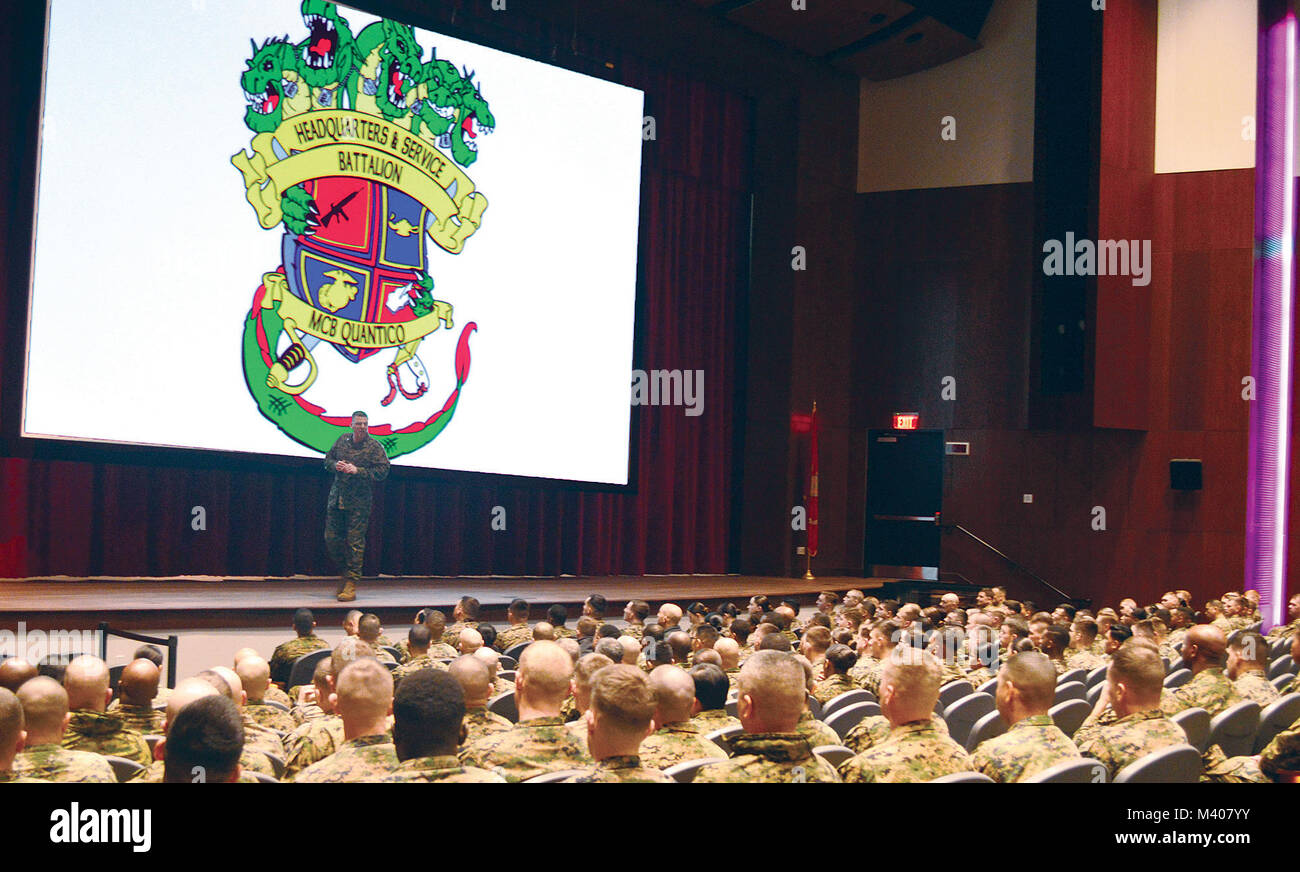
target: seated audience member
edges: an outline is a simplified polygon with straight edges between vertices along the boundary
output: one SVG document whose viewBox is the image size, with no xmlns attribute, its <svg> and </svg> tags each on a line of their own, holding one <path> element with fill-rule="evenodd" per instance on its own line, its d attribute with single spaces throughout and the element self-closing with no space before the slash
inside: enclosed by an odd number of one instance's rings
<svg viewBox="0 0 1300 872">
<path fill-rule="evenodd" d="M 119 704 L 114 711 L 121 718 L 128 729 L 147 735 L 160 733 L 163 719 L 163 713 L 153 707 L 158 693 L 160 674 L 158 667 L 150 660 L 140 658 L 131 662 L 124 667 L 118 683 Z"/>
<path fill-rule="evenodd" d="M 532 632 L 534 641 L 555 641 L 557 637 L 554 627 L 548 622 L 543 621 L 534 625 Z"/>
<path fill-rule="evenodd" d="M 15 693 L 22 684 L 40 674 L 37 667 L 21 657 L 10 657 L 0 662 L 0 687 Z"/>
<path fill-rule="evenodd" d="M 932 720 L 939 693 L 942 671 L 936 659 L 928 653 L 900 645 L 895 648 L 884 661 L 879 697 L 882 713 L 892 726 L 888 737 L 843 763 L 839 772 L 846 782 L 925 782 L 946 775 L 971 769 L 971 763 L 964 749 L 945 734 L 937 730 Z"/>
<path fill-rule="evenodd" d="M 843 693 L 856 689 L 854 682 L 847 675 L 857 661 L 857 656 L 851 648 L 839 644 L 828 647 L 824 657 L 824 678 L 815 684 L 812 694 L 823 705 Z M 805 637 L 813 632 L 810 629 Z"/>
<path fill-rule="evenodd" d="M 641 743 L 640 757 L 651 768 L 662 770 L 686 761 L 708 757 L 726 757 L 725 753 L 714 743 L 704 738 L 699 725 L 691 720 L 696 699 L 694 681 L 689 673 L 675 666 L 659 666 L 649 675 L 649 685 L 657 702 L 654 717 L 657 729 Z"/>
<path fill-rule="evenodd" d="M 344 741 L 333 754 L 307 767 L 295 776 L 295 782 L 312 783 L 326 783 L 376 781 L 391 773 L 398 765 L 392 740 L 388 732 L 388 719 L 393 707 L 393 681 L 388 669 L 377 660 L 364 658 L 345 665 L 337 677 L 333 702 L 343 723 Z"/>
<path fill-rule="evenodd" d="M 530 607 L 529 602 L 521 598 L 514 598 L 507 608 L 507 618 L 509 626 L 498 634 L 493 646 L 500 652 L 504 653 L 516 645 L 533 640 L 532 631 L 529 625 L 530 615 Z"/>
<path fill-rule="evenodd" d="M 294 613 L 293 626 L 296 636 L 292 639 L 282 643 L 276 647 L 269 662 L 272 681 L 287 685 L 294 661 L 307 653 L 329 647 L 327 643 L 314 634 L 316 624 L 312 610 L 305 608 L 299 608 Z"/>
<path fill-rule="evenodd" d="M 451 648 L 452 653 L 445 656 L 454 657 L 459 646 L 459 633 L 464 629 L 477 629 L 481 608 L 479 600 L 472 596 L 462 596 L 453 610 L 453 624 L 445 629 L 445 642 Z M 443 655 L 434 655 L 440 657 Z"/>
<path fill-rule="evenodd" d="M 813 754 L 809 740 L 794 729 L 805 706 L 804 668 L 790 654 L 776 651 L 758 651 L 741 668 L 737 709 L 744 731 L 731 739 L 732 757 L 701 768 L 694 781 L 703 783 L 752 782 L 787 783 L 819 783 L 839 781 L 839 777 L 828 763 Z"/>
<path fill-rule="evenodd" d="M 508 692 L 513 692 L 515 688 L 513 681 L 497 677 L 500 670 L 500 655 L 492 648 L 485 646 L 474 651 L 473 656 L 487 667 L 492 688 L 492 697 Z"/>
<path fill-rule="evenodd" d="M 1267 638 L 1271 640 L 1294 637 L 1300 629 L 1300 593 L 1291 596 L 1288 602 L 1288 624 L 1280 624 L 1269 631 Z"/>
<path fill-rule="evenodd" d="M 368 644 L 375 650 L 377 658 L 382 662 L 396 662 L 396 658 L 389 652 L 383 649 L 394 646 L 383 636 L 381 622 L 376 615 L 367 613 L 362 615 L 358 622 L 357 638 Z"/>
<path fill-rule="evenodd" d="M 243 711 L 258 725 L 284 733 L 291 732 L 297 726 L 290 714 L 275 707 L 266 704 L 265 697 L 270 684 L 269 663 L 258 656 L 242 658 L 235 669 L 247 698 Z"/>
<path fill-rule="evenodd" d="M 754 649 L 750 643 L 753 630 L 753 625 L 749 619 L 744 617 L 738 617 L 732 623 L 730 629 L 733 640 L 738 644 L 738 665 L 743 665 L 744 660 L 754 653 Z"/>
<path fill-rule="evenodd" d="M 808 700 L 816 683 L 813 666 L 807 658 L 800 654 L 794 654 L 794 658 L 804 671 L 805 681 L 805 706 L 795 730 L 809 740 L 810 747 L 816 748 L 822 745 L 839 744 L 839 739 L 835 731 L 813 716 Z"/>
<path fill-rule="evenodd" d="M 459 652 L 444 640 L 446 624 L 444 615 L 439 610 L 432 610 L 426 615 L 425 626 L 430 630 L 430 640 L 428 654 L 431 659 L 438 660 L 447 660 L 459 656 Z"/>
<path fill-rule="evenodd" d="M 684 670 L 689 668 L 692 642 L 690 635 L 682 631 L 675 631 L 667 634 L 665 639 L 667 646 L 671 653 L 672 663 Z"/>
<path fill-rule="evenodd" d="M 405 663 L 393 671 L 394 684 L 395 688 L 399 687 L 402 679 L 423 669 L 447 670 L 446 664 L 431 658 L 428 653 L 432 640 L 432 636 L 427 624 L 416 624 L 408 632 L 407 644 L 408 658 Z"/>
<path fill-rule="evenodd" d="M 163 727 L 163 735 L 168 736 L 172 724 L 183 709 L 194 701 L 207 697 L 219 696 L 229 699 L 217 686 L 213 679 L 222 683 L 227 694 L 230 689 L 218 675 L 211 673 L 202 677 L 192 677 L 179 682 L 168 701 Z M 154 760 L 145 770 L 132 777 L 131 781 L 137 783 L 164 783 L 165 776 L 166 738 L 153 749 Z M 254 781 L 246 764 L 251 762 L 260 767 L 259 771 L 269 771 L 264 755 L 245 748 L 241 739 L 241 753 L 239 760 L 242 774 L 239 780 Z"/>
<path fill-rule="evenodd" d="M 971 755 L 972 767 L 999 783 L 1018 783 L 1061 762 L 1081 756 L 1073 742 L 1054 723 L 1049 711 L 1054 701 L 1057 673 L 1052 663 L 1042 654 L 1029 653 L 1015 657 L 1000 669 L 996 694 L 997 709 L 1009 727 L 1008 732 L 981 743 Z"/>
<path fill-rule="evenodd" d="M 457 757 L 458 746 L 467 738 L 466 703 L 460 681 L 455 675 L 457 663 L 464 659 L 463 672 L 485 669 L 470 656 L 453 662 L 451 671 L 424 669 L 411 674 L 398 686 L 392 705 L 394 720 L 392 731 L 394 748 L 398 764 L 393 771 L 378 780 L 389 782 L 506 783 L 502 777 L 490 771 L 462 765 Z"/>
<path fill-rule="evenodd" d="M 867 655 L 873 663 L 867 670 L 860 672 L 861 677 L 856 679 L 859 686 L 879 697 L 879 685 L 883 672 L 884 662 L 896 647 L 902 634 L 901 627 L 893 621 L 880 621 L 869 630 L 867 649 Z"/>
<path fill-rule="evenodd" d="M 484 647 L 484 642 L 482 636 L 477 629 L 468 627 L 461 630 L 459 634 L 459 653 L 462 655 L 472 655 L 480 649 Z"/>
<path fill-rule="evenodd" d="M 15 694 L 7 688 L 0 686 L 0 783 L 40 783 L 40 779 L 20 774 L 15 771 L 15 758 L 22 751 L 26 737 L 23 709 Z"/>
<path fill-rule="evenodd" d="M 625 622 L 623 634 L 639 640 L 643 632 L 645 619 L 649 616 L 650 608 L 647 602 L 639 600 L 629 601 L 625 608 L 623 617 Z"/>
<path fill-rule="evenodd" d="M 565 638 L 576 638 L 576 632 L 566 626 L 568 615 L 568 609 L 562 604 L 554 604 L 547 609 L 548 620 L 552 627 L 557 640 Z"/>
<path fill-rule="evenodd" d="M 1268 644 L 1259 633 L 1244 632 L 1229 644 L 1225 674 L 1233 683 L 1240 699 L 1254 701 L 1263 709 L 1280 698 L 1279 691 L 1267 680 Z"/>
<path fill-rule="evenodd" d="M 219 677 L 221 684 L 213 683 L 221 693 L 231 699 L 240 711 L 244 727 L 244 746 L 247 753 L 242 768 L 247 772 L 257 772 L 274 775 L 276 768 L 271 762 L 271 757 L 282 761 L 285 756 L 283 738 L 278 731 L 260 724 L 253 719 L 247 707 L 247 692 L 243 690 L 242 680 L 234 670 L 224 666 L 217 666 L 198 675 L 203 677 L 210 673 Z"/>
<path fill-rule="evenodd" d="M 818 626 L 810 626 L 804 633 L 799 646 L 799 650 L 819 671 L 826 656 L 827 651 L 832 643 L 830 629 Z"/>
<path fill-rule="evenodd" d="M 1083 755 L 1099 760 L 1108 770 L 1110 781 L 1122 769 L 1142 756 L 1169 746 L 1186 743 L 1186 735 L 1182 728 L 1165 717 L 1161 710 L 1161 695 L 1165 673 L 1164 664 L 1155 648 L 1132 642 L 1117 648 L 1108 670 L 1106 683 L 1093 711 L 1076 732 L 1073 740 Z"/>
<path fill-rule="evenodd" d="M 643 672 L 633 666 L 609 665 L 596 671 L 591 678 L 590 704 L 585 713 L 587 744 L 596 767 L 567 780 L 579 783 L 666 783 L 672 780 L 659 769 L 645 765 L 639 755 L 639 749 L 653 728 L 652 718 L 656 708 L 656 696 Z"/>
<path fill-rule="evenodd" d="M 333 650 L 331 657 L 322 662 L 325 668 L 318 667 L 314 680 L 317 700 L 325 712 L 324 716 L 306 722 L 285 738 L 286 760 L 284 778 L 289 781 L 299 772 L 334 753 L 345 742 L 345 732 L 341 714 L 337 709 L 337 696 L 335 690 L 338 675 L 346 665 L 354 661 L 367 658 L 375 659 L 373 649 L 362 641 L 350 643 L 346 640 Z"/>
<path fill-rule="evenodd" d="M 147 766 L 152 760 L 151 752 L 141 733 L 128 729 L 120 716 L 105 710 L 112 693 L 109 687 L 109 671 L 104 661 L 92 656 L 80 656 L 70 662 L 65 672 L 64 683 L 72 715 L 63 737 L 63 748 L 121 757 Z"/>
<path fill-rule="evenodd" d="M 595 642 L 595 634 L 600 625 L 599 621 L 585 614 L 580 616 L 576 624 L 576 639 L 579 645 L 580 652 L 584 654 L 593 653 Z"/>
<path fill-rule="evenodd" d="M 636 665 L 641 649 L 639 638 L 628 635 L 620 635 L 617 640 L 622 648 L 623 653 L 621 662 L 626 665 Z"/>
<path fill-rule="evenodd" d="M 278 687 L 268 679 L 268 685 L 262 696 L 262 701 L 277 703 L 287 709 L 291 707 L 293 703 L 289 695 Z M 238 672 L 240 663 L 247 659 L 261 659 L 259 653 L 256 649 L 245 647 L 236 651 L 233 660 L 233 668 Z M 269 673 L 269 661 L 263 661 L 268 663 L 268 675 Z"/>
<path fill-rule="evenodd" d="M 26 740 L 23 749 L 14 762 L 13 768 L 18 774 L 49 782 L 116 783 L 116 776 L 104 756 L 90 752 L 65 749 L 61 745 L 65 729 L 70 719 L 67 693 L 59 683 L 50 677 L 38 676 L 24 683 L 15 694 L 22 708 L 26 730 Z"/>
<path fill-rule="evenodd" d="M 467 737 L 460 744 L 467 746 L 486 736 L 510 730 L 513 724 L 507 719 L 486 709 L 488 702 L 495 694 L 489 667 L 476 655 L 459 657 L 450 664 L 448 671 L 461 687 L 465 714 L 463 720 Z"/>
<path fill-rule="evenodd" d="M 1072 653 L 1065 659 L 1069 669 L 1085 669 L 1089 671 L 1103 666 L 1107 663 L 1102 656 L 1094 652 L 1095 643 L 1098 632 L 1098 626 L 1095 620 L 1085 617 L 1077 617 L 1071 627 L 1071 645 Z"/>
<path fill-rule="evenodd" d="M 485 623 L 480 623 L 477 629 L 483 642 L 483 646 L 495 650 L 495 643 L 497 635 L 497 631 L 491 624 Z"/>
<path fill-rule="evenodd" d="M 1040 639 L 1040 647 L 1043 654 L 1047 656 L 1058 676 L 1070 670 L 1065 658 L 1065 653 L 1069 646 L 1070 640 L 1070 634 L 1064 625 L 1053 624 L 1044 629 Z"/>
<path fill-rule="evenodd" d="M 618 663 L 622 661 L 624 654 L 624 649 L 622 644 L 615 638 L 603 638 L 597 642 L 594 649 L 594 653 L 599 653 L 610 659 L 611 663 Z M 605 626 L 611 626 L 607 624 Z"/>
<path fill-rule="evenodd" d="M 692 707 L 692 722 L 698 729 L 701 735 L 705 735 L 716 730 L 740 725 L 739 719 L 728 714 L 725 709 L 730 686 L 727 676 L 719 666 L 708 664 L 694 666 L 689 673 L 695 687 L 695 700 Z"/>
<path fill-rule="evenodd" d="M 1133 637 L 1131 630 L 1127 627 L 1117 623 L 1110 626 L 1107 632 L 1105 645 L 1103 654 L 1107 658 L 1111 658 L 1119 648 L 1123 644 Z"/>
<path fill-rule="evenodd" d="M 560 708 L 568 693 L 573 664 L 568 654 L 555 642 L 537 641 L 527 647 L 521 657 L 516 677 L 516 698 L 519 720 L 511 729 L 484 737 L 468 745 L 461 753 L 461 762 L 467 765 L 499 772 L 510 782 L 516 782 L 549 772 L 590 766 L 592 762 L 580 740 L 565 730 Z"/>
<path fill-rule="evenodd" d="M 296 724 L 295 729 L 308 721 L 324 717 L 327 713 L 326 707 L 329 690 L 328 683 L 331 665 L 329 657 L 317 662 L 312 679 L 312 684 L 300 689 L 300 701 L 294 705 L 290 712 Z M 288 737 L 286 736 L 286 750 L 288 747 Z M 324 693 L 320 690 L 323 683 Z"/>
<path fill-rule="evenodd" d="M 164 762 L 163 783 L 232 783 L 241 780 L 241 757 L 244 747 L 243 718 L 237 706 L 230 700 L 218 694 L 210 694 L 191 701 L 178 712 L 168 729 Z"/>
<path fill-rule="evenodd" d="M 674 603 L 664 603 L 657 612 L 656 622 L 662 629 L 665 633 L 679 629 L 683 613 L 682 609 Z"/>
<path fill-rule="evenodd" d="M 1226 653 L 1226 637 L 1215 626 L 1198 626 L 1190 630 L 1181 649 L 1182 665 L 1192 671 L 1193 677 L 1186 684 L 1164 694 L 1159 705 L 1161 710 L 1168 718 L 1191 707 L 1203 708 L 1213 717 L 1241 701 L 1232 680 L 1224 672 Z"/>
<path fill-rule="evenodd" d="M 590 704 L 591 682 L 592 678 L 597 671 L 615 663 L 612 659 L 598 653 L 594 653 L 582 656 L 576 665 L 570 681 L 570 698 L 572 702 L 572 709 L 577 717 L 565 723 L 566 729 L 585 743 L 587 739 L 587 722 L 584 716 Z"/>
<path fill-rule="evenodd" d="M 720 667 L 727 676 L 731 689 L 735 688 L 741 664 L 741 647 L 736 639 L 724 638 L 719 640 L 714 644 L 714 649 L 721 659 Z"/>
<path fill-rule="evenodd" d="M 607 608 L 607 600 L 603 595 L 596 593 L 589 596 L 584 602 L 582 608 L 581 615 L 590 617 L 596 620 L 598 626 L 605 623 L 605 612 Z"/>
</svg>

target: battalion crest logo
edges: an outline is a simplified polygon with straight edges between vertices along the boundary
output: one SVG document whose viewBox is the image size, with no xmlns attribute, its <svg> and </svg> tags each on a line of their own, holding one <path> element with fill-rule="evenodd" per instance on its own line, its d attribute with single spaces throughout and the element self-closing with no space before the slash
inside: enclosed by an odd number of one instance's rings
<svg viewBox="0 0 1300 872">
<path fill-rule="evenodd" d="M 253 133 L 249 152 L 241 149 L 230 161 L 242 175 L 246 197 L 262 229 L 283 229 L 280 265 L 262 276 L 244 325 L 242 353 L 246 384 L 261 413 L 295 441 L 324 453 L 350 425 L 351 409 L 372 407 L 377 398 L 392 421 L 372 413 L 371 431 L 392 458 L 420 449 L 449 424 L 470 370 L 469 338 L 478 325 L 467 322 L 454 342 L 455 386 L 439 410 L 413 424 L 402 403 L 419 403 L 431 383 L 418 351 L 423 343 L 443 342 L 443 357 L 451 357 L 453 303 L 435 296 L 432 256 L 459 255 L 480 225 L 488 202 L 466 171 L 478 158 L 481 138 L 493 132 L 496 122 L 471 71 L 431 54 L 427 61 L 411 27 L 388 20 L 375 21 L 354 35 L 333 2 L 304 0 L 300 8 L 308 36 L 296 44 L 287 36 L 255 42 L 240 80 L 248 106 L 243 120 Z M 386 385 L 339 377 L 335 385 L 323 385 L 317 356 L 329 353 L 328 346 L 355 368 L 374 355 L 393 355 L 384 370 Z"/>
</svg>

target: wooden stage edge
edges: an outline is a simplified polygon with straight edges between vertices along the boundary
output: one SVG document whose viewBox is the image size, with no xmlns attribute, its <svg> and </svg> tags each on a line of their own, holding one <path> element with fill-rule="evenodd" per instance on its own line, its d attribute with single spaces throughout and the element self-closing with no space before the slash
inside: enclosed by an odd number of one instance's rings
<svg viewBox="0 0 1300 872">
<path fill-rule="evenodd" d="M 447 615 L 463 595 L 478 597 L 488 622 L 504 625 L 506 605 L 517 596 L 530 601 L 533 621 L 541 619 L 547 607 L 556 602 L 569 606 L 569 626 L 573 625 L 587 596 L 597 592 L 608 600 L 607 618 L 619 618 L 626 601 L 643 598 L 654 608 L 669 600 L 684 607 L 699 599 L 712 607 L 731 600 L 742 606 L 752 595 L 789 596 L 810 604 L 821 590 L 877 590 L 894 580 L 831 575 L 814 579 L 731 575 L 644 575 L 634 576 L 488 577 L 394 577 L 362 578 L 355 603 L 336 602 L 337 577 L 251 578 L 247 577 L 91 578 L 54 577 L 0 580 L 0 628 L 15 627 L 21 620 L 27 628 L 47 630 L 92 627 L 104 620 L 117 629 L 175 628 L 182 629 L 289 626 L 294 609 L 311 608 L 321 626 L 337 623 L 350 608 L 376 613 L 387 625 L 407 624 L 421 607 L 440 607 Z"/>
</svg>

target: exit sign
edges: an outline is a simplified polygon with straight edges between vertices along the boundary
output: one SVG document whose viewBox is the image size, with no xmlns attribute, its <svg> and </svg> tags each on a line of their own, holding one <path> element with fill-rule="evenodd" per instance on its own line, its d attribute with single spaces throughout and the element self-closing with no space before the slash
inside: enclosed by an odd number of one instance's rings
<svg viewBox="0 0 1300 872">
<path fill-rule="evenodd" d="M 893 429 L 898 430 L 914 430 L 918 429 L 919 421 L 919 413 L 908 412 L 906 413 L 895 413 L 893 416 Z"/>
</svg>

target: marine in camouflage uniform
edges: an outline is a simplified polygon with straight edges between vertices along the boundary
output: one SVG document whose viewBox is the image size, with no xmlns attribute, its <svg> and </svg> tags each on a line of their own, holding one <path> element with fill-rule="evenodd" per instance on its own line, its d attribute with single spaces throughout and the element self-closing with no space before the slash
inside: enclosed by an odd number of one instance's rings
<svg viewBox="0 0 1300 872">
<path fill-rule="evenodd" d="M 883 675 L 884 661 L 875 661 L 863 674 L 858 683 L 861 688 L 870 692 L 879 698 L 880 683 Z"/>
<path fill-rule="evenodd" d="M 509 730 L 491 734 L 467 746 L 459 755 L 462 764 L 495 771 L 513 783 L 546 773 L 568 769 L 591 767 L 595 763 L 588 754 L 585 745 L 566 729 L 561 717 L 535 718 L 518 722 Z"/>
<path fill-rule="evenodd" d="M 330 647 L 327 643 L 313 633 L 286 641 L 276 647 L 269 662 L 271 679 L 281 683 L 288 683 L 293 663 L 300 657 L 313 651 Z"/>
<path fill-rule="evenodd" d="M 446 671 L 448 668 L 447 664 L 433 660 L 428 654 L 424 654 L 413 658 L 403 665 L 394 670 L 392 674 L 395 688 L 402 679 L 422 669 L 429 668 Z"/>
<path fill-rule="evenodd" d="M 440 640 L 430 646 L 430 657 L 454 657 L 458 656 L 459 635 L 461 630 L 469 628 L 478 630 L 479 622 L 475 621 L 457 621 L 446 628 Z M 450 653 L 434 653 L 434 649 L 440 645 L 445 646 L 438 651 L 450 651 Z"/>
<path fill-rule="evenodd" d="M 334 753 L 337 748 L 344 743 L 343 721 L 338 715 L 328 714 L 314 720 L 309 720 L 286 737 L 284 744 L 287 751 L 285 773 L 286 779 Z"/>
<path fill-rule="evenodd" d="M 250 773 L 256 773 L 276 777 L 274 768 L 264 754 L 249 748 L 245 747 L 241 753 L 239 761 L 242 773 L 239 779 L 239 783 L 257 783 Z M 165 779 L 165 760 L 155 760 L 145 769 L 130 778 L 129 783 L 163 783 Z"/>
<path fill-rule="evenodd" d="M 244 708 L 244 714 L 257 725 L 286 734 L 296 729 L 297 724 L 289 713 L 267 704 L 263 701 L 249 701 Z M 281 755 L 284 750 L 281 746 Z"/>
<path fill-rule="evenodd" d="M 506 783 L 505 779 L 493 772 L 479 768 L 462 766 L 456 756 L 433 756 L 409 759 L 399 763 L 394 771 L 378 780 L 384 783 L 444 782 L 451 783 Z"/>
<path fill-rule="evenodd" d="M 997 678 L 997 674 L 987 666 L 982 664 L 967 672 L 966 677 L 973 687 L 977 689 L 987 682 Z"/>
<path fill-rule="evenodd" d="M 893 728 L 886 739 L 843 763 L 839 771 L 844 781 L 850 783 L 868 782 L 879 783 L 923 782 L 947 775 L 972 769 L 971 762 L 964 749 L 949 737 L 937 730 L 931 719 L 898 725 Z"/>
<path fill-rule="evenodd" d="M 881 714 L 864 718 L 850 730 L 839 744 L 849 748 L 856 753 L 860 753 L 888 739 L 893 729 L 888 719 Z M 947 736 L 948 732 L 945 720 L 937 713 L 930 716 L 931 724 L 937 733 Z"/>
<path fill-rule="evenodd" d="M 143 735 L 154 735 L 161 734 L 165 715 L 163 711 L 157 710 L 149 706 L 142 706 L 122 704 L 114 712 L 122 718 L 127 729 L 133 730 Z"/>
<path fill-rule="evenodd" d="M 295 729 L 308 721 L 316 720 L 325 716 L 325 711 L 315 702 L 299 706 L 294 706 L 291 712 L 291 715 L 295 723 Z M 286 736 L 285 744 L 287 749 L 287 745 L 288 737 Z"/>
<path fill-rule="evenodd" d="M 1292 637 L 1300 628 L 1300 618 L 1284 625 L 1280 623 L 1268 632 L 1266 639 L 1273 640 Z"/>
<path fill-rule="evenodd" d="M 1300 719 L 1277 735 L 1263 750 L 1259 756 L 1259 765 L 1262 773 L 1275 780 L 1280 780 L 1289 777 L 1289 773 L 1300 771 Z"/>
<path fill-rule="evenodd" d="M 865 681 L 868 675 L 879 665 L 880 661 L 866 655 L 860 655 L 858 660 L 854 666 L 849 670 L 848 675 L 857 687 L 865 689 Z"/>
<path fill-rule="evenodd" d="M 16 756 L 13 767 L 18 774 L 45 781 L 63 783 L 116 783 L 117 779 L 111 766 L 103 756 L 90 752 L 69 750 L 53 743 L 30 746 Z"/>
<path fill-rule="evenodd" d="M 642 639 L 644 630 L 644 624 L 633 624 L 629 623 L 624 626 L 621 631 L 621 635 L 627 635 L 640 641 Z"/>
<path fill-rule="evenodd" d="M 532 641 L 532 631 L 526 620 L 524 623 L 512 625 L 499 633 L 492 647 L 499 652 L 503 653 L 518 644 Z"/>
<path fill-rule="evenodd" d="M 999 783 L 1018 783 L 1042 771 L 1067 760 L 1081 757 L 1077 747 L 1054 723 L 1050 715 L 1029 716 L 1013 725 L 1006 733 L 983 742 L 970 755 L 973 768 Z"/>
<path fill-rule="evenodd" d="M 659 769 L 643 766 L 641 758 L 637 755 L 609 757 L 597 762 L 595 768 L 563 780 L 568 783 L 670 783 L 674 780 Z"/>
<path fill-rule="evenodd" d="M 640 748 L 640 759 L 650 768 L 662 770 L 686 761 L 712 757 L 726 758 L 727 754 L 715 743 L 705 738 L 699 726 L 690 720 L 663 725 L 642 742 Z"/>
<path fill-rule="evenodd" d="M 1095 669 L 1107 665 L 1106 660 L 1100 655 L 1096 654 L 1091 651 L 1079 651 L 1067 658 L 1066 662 L 1069 669 L 1084 669 L 1090 672 Z"/>
<path fill-rule="evenodd" d="M 695 783 L 834 783 L 840 781 L 840 777 L 829 763 L 813 754 L 807 738 L 796 733 L 743 733 L 731 739 L 732 757 L 701 768 L 695 778 Z"/>
<path fill-rule="evenodd" d="M 728 714 L 725 709 L 702 710 L 691 718 L 691 723 L 695 725 L 702 736 L 717 730 L 741 725 L 739 719 Z"/>
<path fill-rule="evenodd" d="M 463 747 L 467 747 L 483 737 L 502 732 L 509 731 L 515 725 L 503 716 L 488 711 L 485 705 L 475 707 L 467 706 L 465 717 L 463 722 L 466 728 L 467 734 Z M 585 747 L 585 732 L 583 738 L 583 747 Z"/>
<path fill-rule="evenodd" d="M 1240 675 L 1233 683 L 1238 696 L 1243 700 L 1255 701 L 1263 709 L 1279 699 L 1281 695 L 1277 689 L 1270 683 L 1262 672 L 1251 670 Z"/>
<path fill-rule="evenodd" d="M 810 746 L 815 748 L 823 745 L 840 743 L 839 737 L 835 730 L 829 727 L 823 722 L 813 717 L 812 713 L 806 707 L 801 715 L 795 729 L 797 733 L 803 736 L 810 742 Z"/>
<path fill-rule="evenodd" d="M 1108 724 L 1102 723 L 1092 714 L 1086 719 L 1074 736 L 1074 743 L 1083 756 L 1096 759 L 1106 766 L 1111 780 L 1126 766 L 1149 753 L 1174 745 L 1185 744 L 1187 740 L 1186 734 L 1180 726 L 1171 721 L 1159 710 L 1155 709 L 1118 718 Z"/>
<path fill-rule="evenodd" d="M 122 718 L 115 713 L 82 710 L 73 712 L 71 720 L 65 732 L 61 743 L 63 748 L 121 757 L 134 761 L 146 766 L 154 759 L 142 734 L 126 727 Z"/>
<path fill-rule="evenodd" d="M 273 684 L 268 686 L 263 697 L 264 701 L 278 703 L 288 708 L 292 708 L 292 700 L 286 692 Z"/>
<path fill-rule="evenodd" d="M 812 690 L 812 696 L 824 705 L 841 694 L 858 689 L 852 680 L 846 675 L 837 673 L 817 683 Z"/>
<path fill-rule="evenodd" d="M 325 544 L 330 557 L 340 568 L 340 574 L 346 583 L 353 584 L 360 578 L 363 563 L 365 540 L 373 502 L 372 482 L 383 481 L 389 474 L 390 462 L 380 443 L 368 434 L 360 443 L 355 442 L 353 431 L 339 436 L 324 458 L 324 467 L 334 474 L 328 497 L 325 533 Z M 335 464 L 340 461 L 353 464 L 358 470 L 355 475 L 334 470 Z"/>
<path fill-rule="evenodd" d="M 293 779 L 296 783 L 319 783 L 372 782 L 381 780 L 395 771 L 398 763 L 391 735 L 381 734 L 360 737 L 344 741 L 333 754 L 296 774 Z"/>
<path fill-rule="evenodd" d="M 1242 701 L 1232 680 L 1227 677 L 1221 667 L 1211 667 L 1203 670 L 1182 686 L 1173 690 L 1164 692 L 1161 697 L 1160 710 L 1167 718 L 1190 708 L 1197 707 L 1205 709 L 1212 717 L 1221 713 L 1228 708 Z"/>
</svg>

